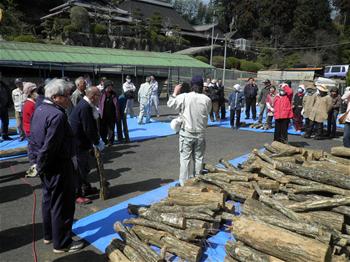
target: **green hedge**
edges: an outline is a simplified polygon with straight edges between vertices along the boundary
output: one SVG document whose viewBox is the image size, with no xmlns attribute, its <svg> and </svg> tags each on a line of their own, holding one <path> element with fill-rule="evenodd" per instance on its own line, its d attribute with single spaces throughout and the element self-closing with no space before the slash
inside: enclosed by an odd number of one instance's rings
<svg viewBox="0 0 350 262">
<path fill-rule="evenodd" d="M 212 61 L 213 66 L 217 67 L 218 68 L 223 68 L 224 61 L 224 57 L 222 56 L 213 56 Z"/>
<path fill-rule="evenodd" d="M 209 59 L 207 57 L 201 56 L 195 56 L 194 58 L 198 60 L 208 64 L 209 63 Z"/>
<path fill-rule="evenodd" d="M 255 72 L 256 72 L 263 68 L 263 65 L 259 63 L 245 60 L 240 60 L 241 62 L 241 66 L 240 70 L 244 71 Z"/>
<path fill-rule="evenodd" d="M 13 41 L 22 42 L 36 43 L 41 42 L 32 35 L 20 35 L 15 37 L 14 36 Z"/>
<path fill-rule="evenodd" d="M 108 31 L 107 26 L 106 26 L 102 24 L 95 24 L 93 28 L 93 32 L 96 34 L 107 34 Z"/>
<path fill-rule="evenodd" d="M 240 59 L 239 59 L 235 57 L 228 57 L 226 60 L 226 68 L 228 69 L 232 69 L 232 68 L 236 69 L 240 69 L 241 65 L 241 63 Z"/>
</svg>

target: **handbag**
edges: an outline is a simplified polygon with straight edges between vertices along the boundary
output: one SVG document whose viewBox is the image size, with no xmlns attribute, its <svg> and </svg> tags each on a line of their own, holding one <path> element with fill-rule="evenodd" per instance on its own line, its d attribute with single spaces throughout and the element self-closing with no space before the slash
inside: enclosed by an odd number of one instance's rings
<svg viewBox="0 0 350 262">
<path fill-rule="evenodd" d="M 175 131 L 176 133 L 180 133 L 179 132 L 183 124 L 184 120 L 182 114 L 184 110 L 185 98 L 184 96 L 184 101 L 181 108 L 181 112 L 180 112 L 178 117 L 177 117 L 172 120 L 171 119 L 170 125 L 171 129 Z"/>
<path fill-rule="evenodd" d="M 346 120 L 347 117 L 350 111 L 349 109 L 348 111 L 343 114 L 339 119 L 339 123 L 341 124 L 345 124 Z"/>
</svg>

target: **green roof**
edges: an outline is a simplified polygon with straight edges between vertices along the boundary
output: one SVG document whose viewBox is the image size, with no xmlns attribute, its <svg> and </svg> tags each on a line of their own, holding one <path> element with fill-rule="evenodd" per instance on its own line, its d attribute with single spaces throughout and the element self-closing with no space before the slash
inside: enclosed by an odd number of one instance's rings
<svg viewBox="0 0 350 262">
<path fill-rule="evenodd" d="M 134 66 L 157 67 L 181 67 L 204 68 L 211 68 L 211 66 L 189 56 L 176 54 L 155 52 L 139 51 L 116 49 L 78 46 L 56 45 L 32 43 L 0 41 L 0 63 L 18 63 L 28 62 L 33 64 L 38 63 L 82 64 L 87 65 L 111 65 Z"/>
</svg>

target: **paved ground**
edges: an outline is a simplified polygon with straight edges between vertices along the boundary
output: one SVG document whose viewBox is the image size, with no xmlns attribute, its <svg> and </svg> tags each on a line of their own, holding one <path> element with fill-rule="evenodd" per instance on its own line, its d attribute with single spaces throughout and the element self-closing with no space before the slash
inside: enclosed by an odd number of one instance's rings
<svg viewBox="0 0 350 262">
<path fill-rule="evenodd" d="M 178 136 L 173 136 L 122 145 L 115 145 L 105 150 L 104 155 L 106 174 L 111 185 L 111 198 L 106 201 L 95 200 L 91 205 L 76 207 L 75 219 L 79 219 L 99 210 L 112 206 L 129 198 L 156 188 L 178 179 L 179 166 L 178 159 Z M 32 252 L 32 212 L 33 200 L 31 187 L 23 181 L 24 172 L 29 166 L 26 158 L 21 158 L 0 163 L 0 261 L 13 262 L 33 261 Z M 220 157 L 231 159 L 249 152 L 254 148 L 261 148 L 264 143 L 272 141 L 273 134 L 258 133 L 243 131 L 234 131 L 224 128 L 212 127 L 208 129 L 206 162 L 216 163 Z M 38 261 L 90 261 L 105 261 L 104 256 L 91 246 L 88 246 L 77 254 L 53 255 L 51 246 L 45 246 L 42 242 L 43 238 L 41 212 L 41 195 L 40 182 L 38 178 L 27 179 L 32 184 L 37 196 L 37 205 L 35 219 L 35 235 L 36 251 L 38 255 Z M 291 142 L 305 146 L 328 150 L 333 146 L 341 145 L 341 140 L 327 140 L 321 141 L 307 140 L 298 136 L 289 136 Z M 91 175 L 91 182 L 98 186 L 95 169 Z M 169 113 L 166 109 L 161 112 Z M 167 119 L 167 115 L 160 118 Z"/>
</svg>

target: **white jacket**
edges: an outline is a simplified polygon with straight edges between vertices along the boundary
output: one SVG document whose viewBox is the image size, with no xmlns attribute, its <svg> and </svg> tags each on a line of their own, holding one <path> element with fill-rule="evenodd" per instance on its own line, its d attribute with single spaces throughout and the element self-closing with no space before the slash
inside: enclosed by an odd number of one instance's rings
<svg viewBox="0 0 350 262">
<path fill-rule="evenodd" d="M 150 83 L 146 82 L 142 84 L 141 84 L 140 88 L 138 92 L 138 102 L 141 104 L 148 104 L 150 101 L 151 91 L 152 91 Z"/>
<path fill-rule="evenodd" d="M 12 99 L 14 104 L 14 108 L 16 112 L 22 112 L 22 108 L 24 103 L 27 98 L 23 91 L 18 88 L 17 88 L 12 91 Z"/>
<path fill-rule="evenodd" d="M 181 94 L 175 97 L 171 95 L 166 105 L 171 108 L 176 109 L 182 112 L 183 120 L 184 121 L 182 127 L 183 130 L 192 133 L 204 133 L 207 126 L 208 120 L 208 116 L 212 108 L 212 104 L 210 98 L 206 95 L 193 92 Z"/>
<path fill-rule="evenodd" d="M 346 111 L 347 113 L 350 109 L 350 90 L 348 91 L 346 91 L 341 98 L 343 100 L 347 103 L 347 107 Z M 348 123 L 350 123 L 350 111 L 347 116 L 345 121 Z"/>
<path fill-rule="evenodd" d="M 131 91 L 135 91 L 136 89 L 135 85 L 131 82 L 130 83 L 126 82 L 123 84 L 123 90 L 124 92 Z"/>
</svg>

